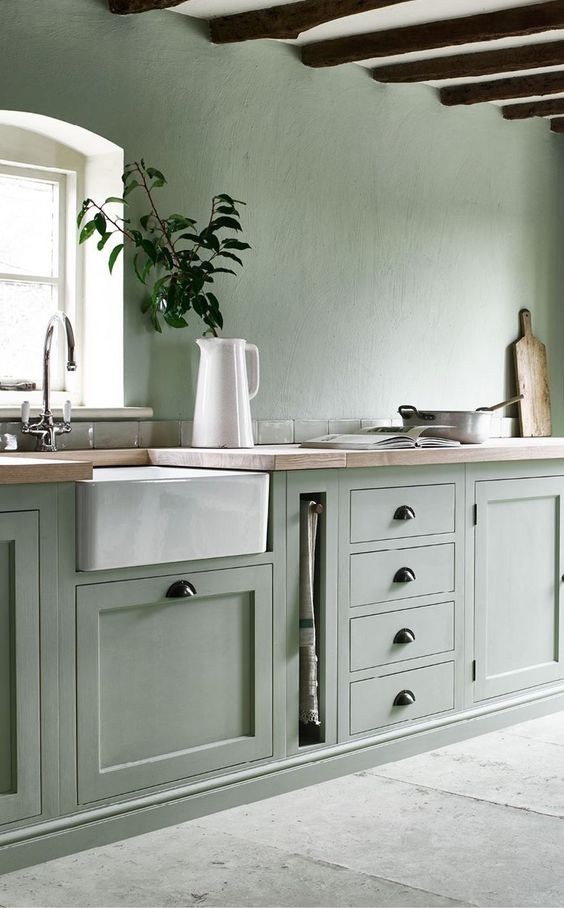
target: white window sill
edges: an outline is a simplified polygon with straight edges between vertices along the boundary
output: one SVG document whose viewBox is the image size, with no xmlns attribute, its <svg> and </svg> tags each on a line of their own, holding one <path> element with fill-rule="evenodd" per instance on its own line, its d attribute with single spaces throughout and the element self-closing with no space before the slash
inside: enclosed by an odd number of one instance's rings
<svg viewBox="0 0 564 908">
<path fill-rule="evenodd" d="M 149 420 L 153 418 L 153 409 L 146 407 L 130 407 L 100 408 L 80 406 L 72 406 L 72 420 Z M 4 421 L 19 420 L 21 415 L 19 406 L 0 406 L 0 422 Z M 41 405 L 32 405 L 30 414 L 34 417 L 38 415 L 41 409 Z M 55 413 L 58 408 L 54 402 L 51 407 Z"/>
</svg>

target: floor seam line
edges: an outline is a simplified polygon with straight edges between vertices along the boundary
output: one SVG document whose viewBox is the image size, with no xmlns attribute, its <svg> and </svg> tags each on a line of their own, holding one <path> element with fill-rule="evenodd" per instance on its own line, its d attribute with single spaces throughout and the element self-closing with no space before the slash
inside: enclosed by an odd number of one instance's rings
<svg viewBox="0 0 564 908">
<path fill-rule="evenodd" d="M 373 880 L 389 883 L 415 892 L 447 899 L 455 903 L 468 906 L 471 904 L 460 899 L 433 890 L 411 885 L 400 880 L 352 868 L 345 864 L 324 859 L 315 858 L 311 856 L 293 852 L 293 856 L 300 857 L 315 863 L 348 871 Z"/>
<path fill-rule="evenodd" d="M 265 847 L 271 848 L 283 855 L 301 859 L 317 865 L 332 867 L 339 870 L 344 870 L 359 876 L 405 888 L 411 891 L 446 899 L 456 904 L 470 908 L 476 908 L 475 904 L 440 892 L 412 885 L 403 881 L 357 869 L 346 864 L 287 849 L 278 845 L 269 844 Z M 240 842 L 247 842 L 249 837 L 224 831 L 224 834 Z M 204 826 L 194 823 L 189 824 L 203 831 L 208 831 Z"/>
<path fill-rule="evenodd" d="M 494 801 L 472 795 L 465 794 L 448 790 L 443 788 L 438 788 L 422 783 L 412 782 L 381 774 L 373 771 L 369 771 L 371 775 L 376 775 L 380 778 L 406 785 L 421 788 L 428 791 L 433 791 L 461 798 L 491 805 L 520 811 L 544 817 L 560 820 L 564 819 L 564 817 L 556 814 L 548 813 L 532 808 L 511 804 L 506 802 Z"/>
</svg>

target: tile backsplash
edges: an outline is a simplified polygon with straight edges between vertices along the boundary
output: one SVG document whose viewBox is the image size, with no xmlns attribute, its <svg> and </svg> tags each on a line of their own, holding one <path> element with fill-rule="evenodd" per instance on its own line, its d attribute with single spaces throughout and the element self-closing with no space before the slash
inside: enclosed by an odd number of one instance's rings
<svg viewBox="0 0 564 908">
<path fill-rule="evenodd" d="M 91 448 L 101 449 L 191 446 L 192 421 L 166 420 L 139 421 L 135 420 L 83 422 L 78 420 L 72 423 L 72 433 L 58 436 L 57 447 L 61 450 L 87 450 Z M 343 434 L 353 433 L 362 428 L 376 425 L 380 426 L 401 425 L 399 417 L 364 417 L 366 418 L 258 420 L 253 421 L 255 444 L 286 444 L 299 443 L 328 432 Z M 35 438 L 29 435 L 22 435 L 19 421 L 0 422 L 0 451 L 17 451 L 33 452 L 35 448 Z M 492 437 L 510 437 L 519 435 L 519 423 L 517 418 L 492 417 Z"/>
</svg>

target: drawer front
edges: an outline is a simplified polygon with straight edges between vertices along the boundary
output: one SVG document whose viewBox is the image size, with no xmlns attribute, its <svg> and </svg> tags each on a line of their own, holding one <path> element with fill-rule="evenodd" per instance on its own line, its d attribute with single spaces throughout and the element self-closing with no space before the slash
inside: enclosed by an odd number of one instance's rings
<svg viewBox="0 0 564 908">
<path fill-rule="evenodd" d="M 355 671 L 415 658 L 452 651 L 454 647 L 454 602 L 445 602 L 436 604 L 352 619 L 350 623 L 350 670 Z"/>
<path fill-rule="evenodd" d="M 352 555 L 350 559 L 350 602 L 352 607 L 434 594 L 440 594 L 454 591 L 454 544 L 449 544 L 408 548 Z"/>
<path fill-rule="evenodd" d="M 453 484 L 378 489 L 356 490 L 351 491 L 351 523 L 350 542 L 355 543 L 392 539 L 396 539 L 455 532 L 455 488 Z"/>
<path fill-rule="evenodd" d="M 397 673 L 354 682 L 350 685 L 350 734 L 356 734 L 454 709 L 454 662 L 448 662 L 409 671 Z"/>
</svg>

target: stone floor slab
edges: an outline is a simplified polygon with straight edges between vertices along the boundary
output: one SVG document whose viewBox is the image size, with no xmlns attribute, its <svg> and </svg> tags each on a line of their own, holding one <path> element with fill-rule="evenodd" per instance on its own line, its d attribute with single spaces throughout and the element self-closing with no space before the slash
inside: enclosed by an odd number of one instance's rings
<svg viewBox="0 0 564 908">
<path fill-rule="evenodd" d="M 207 818 L 202 823 L 209 829 L 222 829 L 257 843 L 269 844 L 283 850 L 290 849 L 305 856 L 341 864 L 352 869 L 483 906 L 558 906 L 564 905 L 564 824 L 560 819 L 436 791 L 364 773 Z"/>
<path fill-rule="evenodd" d="M 564 817 L 564 751 L 560 745 L 543 742 L 531 737 L 498 732 L 481 738 L 477 738 L 371 770 L 376 775 L 476 798 L 487 801 L 532 810 L 549 815 Z"/>
<path fill-rule="evenodd" d="M 194 822 L 181 825 L 6 875 L 0 879 L 0 904 L 12 908 L 41 906 L 45 908 L 101 908 L 105 906 L 162 906 L 168 908 L 175 906 L 265 906 L 373 906 L 439 908 L 467 904 L 323 862 L 284 852 L 269 846 L 253 844 L 251 848 L 246 840 L 214 830 L 206 830 Z"/>
<path fill-rule="evenodd" d="M 557 714 L 544 717 L 514 726 L 507 729 L 507 733 L 517 736 L 533 738 L 542 742 L 551 743 L 564 746 L 564 713 Z"/>
</svg>

